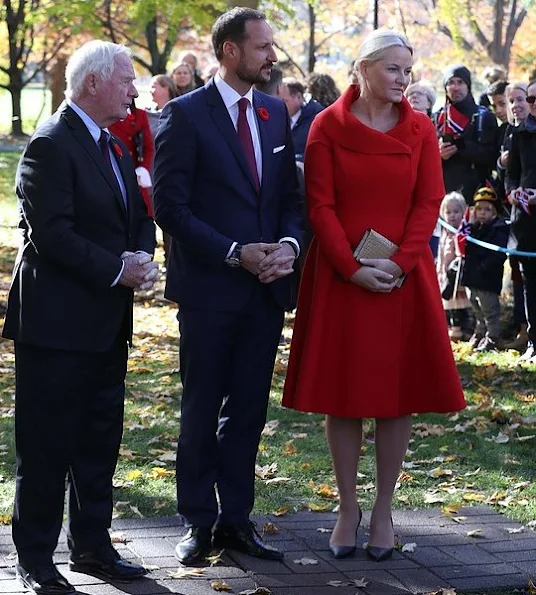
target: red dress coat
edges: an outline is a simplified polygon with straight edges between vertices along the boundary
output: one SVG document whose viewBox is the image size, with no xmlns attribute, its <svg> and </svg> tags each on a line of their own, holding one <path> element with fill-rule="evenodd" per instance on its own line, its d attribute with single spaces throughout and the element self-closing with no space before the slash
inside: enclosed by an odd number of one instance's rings
<svg viewBox="0 0 536 595">
<path fill-rule="evenodd" d="M 352 85 L 335 103 L 317 116 L 309 134 L 305 163 L 305 174 L 309 216 L 315 235 L 304 265 L 283 400 L 284 407 L 350 418 L 375 417 L 396 417 L 419 412 L 446 412 L 463 409 L 465 403 L 449 340 L 432 254 L 428 244 L 437 220 L 440 203 L 445 192 L 437 140 L 433 125 L 425 115 L 414 112 L 405 99 L 401 102 L 399 123 L 387 133 L 376 131 L 361 123 L 349 110 L 359 91 Z M 393 259 L 408 276 L 403 286 L 387 294 L 371 292 L 352 283 L 348 280 L 360 266 L 353 258 L 353 251 L 368 228 L 374 229 L 400 246 Z"/>
<path fill-rule="evenodd" d="M 148 172 L 152 172 L 155 149 L 154 148 L 154 142 L 145 110 L 137 108 L 123 120 L 118 121 L 109 126 L 109 130 L 123 141 L 126 146 L 133 161 L 135 168 L 139 166 L 146 168 Z M 149 215 L 154 219 L 154 212 L 149 189 L 139 187 Z M 135 139 L 136 135 L 141 132 L 142 144 L 141 156 L 138 155 Z"/>
</svg>

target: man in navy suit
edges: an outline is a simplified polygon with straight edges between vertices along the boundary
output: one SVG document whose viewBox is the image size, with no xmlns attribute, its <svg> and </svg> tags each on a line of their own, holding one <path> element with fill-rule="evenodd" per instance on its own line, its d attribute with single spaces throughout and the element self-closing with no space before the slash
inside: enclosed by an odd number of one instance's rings
<svg viewBox="0 0 536 595">
<path fill-rule="evenodd" d="M 123 560 L 111 544 L 109 533 L 113 508 L 112 481 L 121 442 L 128 344 L 132 335 L 133 289 L 150 289 L 158 272 L 151 258 L 155 245 L 155 229 L 139 192 L 134 168 L 126 147 L 105 128 L 127 115 L 127 109 L 137 94 L 129 49 L 109 42 L 93 41 L 78 48 L 67 65 L 67 101 L 34 133 L 19 162 L 15 186 L 19 200 L 21 241 L 8 302 L 3 336 L 15 340 L 16 385 L 15 434 L 17 457 L 17 480 L 13 518 L 13 537 L 18 554 L 17 575 L 26 587 L 38 595 L 67 595 L 76 591 L 53 564 L 53 555 L 62 525 L 66 478 L 69 486 L 68 542 L 71 570 L 123 581 L 140 578 L 147 573 L 142 566 Z"/>
<path fill-rule="evenodd" d="M 177 457 L 178 510 L 189 530 L 176 547 L 177 557 L 185 564 L 196 563 L 214 547 L 228 547 L 263 558 L 280 560 L 283 553 L 264 544 L 248 518 L 254 503 L 255 458 L 265 420 L 274 362 L 283 324 L 284 310 L 294 307 L 295 289 L 294 261 L 300 253 L 300 218 L 294 155 L 287 111 L 282 101 L 252 89 L 252 84 L 269 81 L 272 64 L 276 61 L 272 32 L 262 13 L 248 8 L 235 8 L 219 17 L 211 31 L 214 49 L 220 65 L 219 71 L 206 86 L 167 104 L 156 140 L 155 181 L 155 213 L 158 224 L 173 237 L 165 297 L 179 304 L 180 364 L 183 387 L 180 434 Z"/>
</svg>

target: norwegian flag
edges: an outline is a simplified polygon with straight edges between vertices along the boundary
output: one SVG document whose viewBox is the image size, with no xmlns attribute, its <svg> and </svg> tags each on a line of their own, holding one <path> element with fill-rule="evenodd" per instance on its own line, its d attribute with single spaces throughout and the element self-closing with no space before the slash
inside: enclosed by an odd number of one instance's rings
<svg viewBox="0 0 536 595">
<path fill-rule="evenodd" d="M 524 190 L 520 190 L 517 195 L 517 199 L 519 204 L 525 212 L 527 215 L 531 215 L 531 213 L 529 205 L 529 196 Z"/>
<path fill-rule="evenodd" d="M 465 212 L 461 222 L 457 230 L 456 235 L 456 254 L 459 256 L 465 256 L 466 248 L 467 237 L 471 235 L 469 220 L 470 216 L 470 210 L 468 207 Z"/>
</svg>

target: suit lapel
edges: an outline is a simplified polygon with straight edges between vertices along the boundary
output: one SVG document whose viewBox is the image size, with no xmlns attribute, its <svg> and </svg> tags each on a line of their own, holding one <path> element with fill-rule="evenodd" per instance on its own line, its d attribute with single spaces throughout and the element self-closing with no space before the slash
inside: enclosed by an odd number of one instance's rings
<svg viewBox="0 0 536 595">
<path fill-rule="evenodd" d="M 131 176 L 127 175 L 127 172 L 125 168 L 125 149 L 120 144 L 117 138 L 111 135 L 111 145 L 115 160 L 118 165 L 125 189 L 126 197 L 126 206 L 121 193 L 119 189 L 122 207 L 126 209 L 127 216 L 131 219 L 132 201 L 134 199 L 130 182 Z"/>
<path fill-rule="evenodd" d="M 66 104 L 64 104 L 63 111 L 63 115 L 75 138 L 81 145 L 100 171 L 109 186 L 113 192 L 116 200 L 121 208 L 121 211 L 126 214 L 123 198 L 117 180 L 104 164 L 103 158 L 97 145 L 93 139 L 86 126 L 74 111 Z"/>
<path fill-rule="evenodd" d="M 208 102 L 211 108 L 211 115 L 224 138 L 256 192 L 256 185 L 249 167 L 237 134 L 237 132 L 229 115 L 228 111 L 218 90 L 212 79 L 205 87 L 207 94 Z"/>
</svg>

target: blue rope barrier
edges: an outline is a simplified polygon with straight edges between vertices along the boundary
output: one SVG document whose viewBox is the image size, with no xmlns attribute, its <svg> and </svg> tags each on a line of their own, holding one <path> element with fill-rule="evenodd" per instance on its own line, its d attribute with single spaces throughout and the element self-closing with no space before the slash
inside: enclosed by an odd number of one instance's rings
<svg viewBox="0 0 536 595">
<path fill-rule="evenodd" d="M 536 257 L 536 253 L 532 252 L 519 251 L 515 249 L 505 248 L 492 244 L 478 240 L 474 238 L 470 236 L 466 236 L 466 240 L 475 244 L 493 251 L 500 252 L 510 255 L 525 257 Z M 439 223 L 446 229 L 454 233 L 457 233 L 457 229 L 452 226 L 445 221 L 441 218 L 439 218 Z"/>
</svg>

